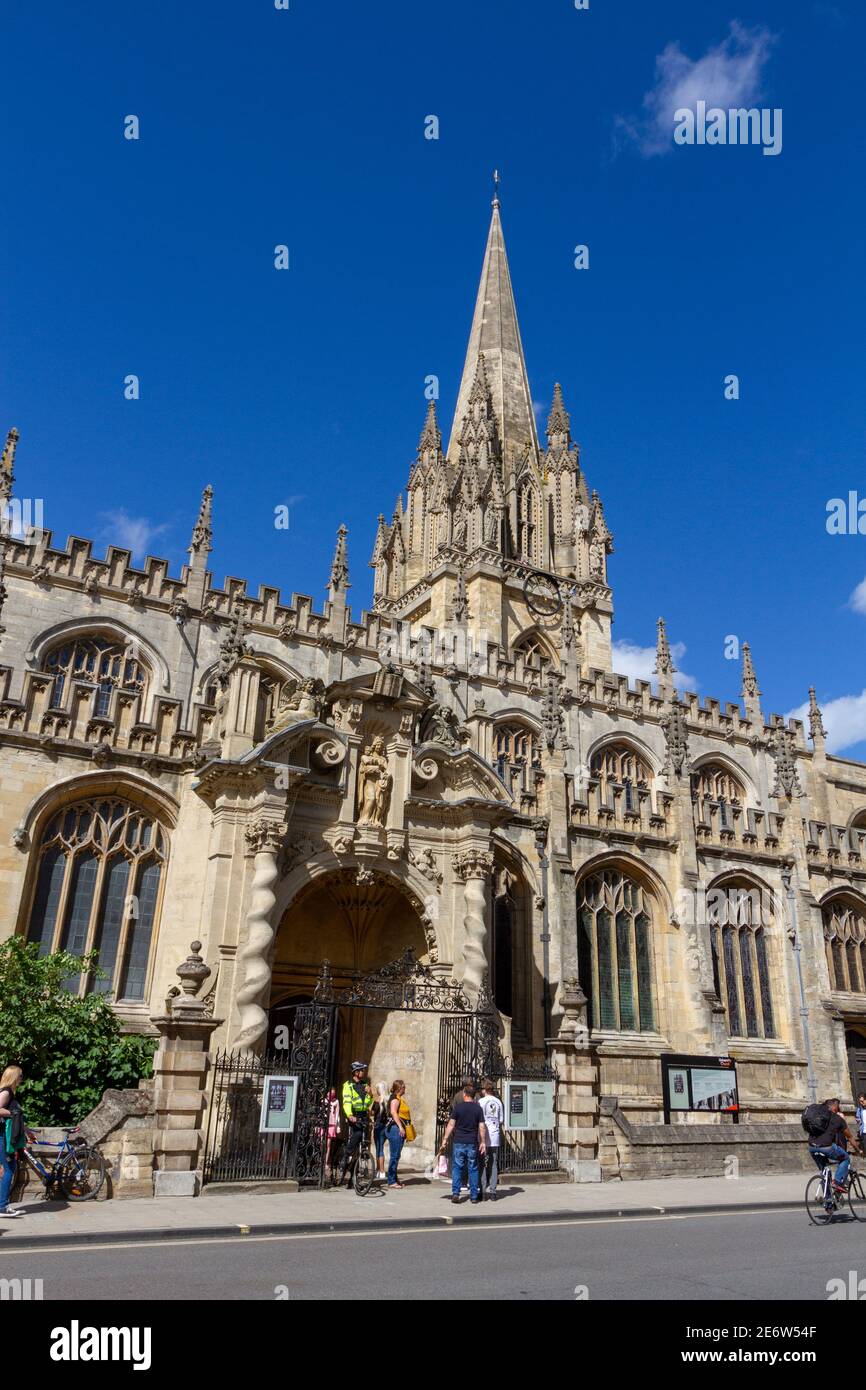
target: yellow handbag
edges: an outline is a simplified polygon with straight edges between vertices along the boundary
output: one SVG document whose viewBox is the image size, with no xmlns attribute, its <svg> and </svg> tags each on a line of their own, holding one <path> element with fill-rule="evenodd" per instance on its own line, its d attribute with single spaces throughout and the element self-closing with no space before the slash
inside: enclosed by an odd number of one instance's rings
<svg viewBox="0 0 866 1390">
<path fill-rule="evenodd" d="M 401 1099 L 400 1104 L 400 1118 L 404 1125 L 405 1135 L 405 1142 L 410 1143 L 416 1139 L 416 1131 L 411 1121 L 411 1112 L 406 1102 Z M 406 1113 L 403 1114 L 404 1108 Z"/>
</svg>

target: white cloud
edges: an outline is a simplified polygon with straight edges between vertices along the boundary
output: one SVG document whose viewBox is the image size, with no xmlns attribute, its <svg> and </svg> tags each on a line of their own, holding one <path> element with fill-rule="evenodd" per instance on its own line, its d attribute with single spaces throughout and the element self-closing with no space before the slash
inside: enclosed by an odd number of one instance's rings
<svg viewBox="0 0 866 1390">
<path fill-rule="evenodd" d="M 842 696 L 824 703 L 819 701 L 824 726 L 827 733 L 827 748 L 829 752 L 836 753 L 866 739 L 866 689 L 858 695 Z M 788 717 L 803 720 L 808 731 L 809 706 L 807 702 L 791 712 Z"/>
<path fill-rule="evenodd" d="M 698 99 L 705 101 L 708 107 L 734 108 L 753 105 L 760 99 L 762 74 L 776 36 L 763 28 L 749 30 L 732 20 L 728 37 L 694 61 L 685 54 L 677 41 L 670 42 L 656 59 L 656 84 L 643 98 L 644 116 L 631 118 L 617 117 L 617 129 L 636 142 L 644 156 L 660 154 L 673 149 L 674 113 L 684 107 L 695 111 Z"/>
<path fill-rule="evenodd" d="M 860 614 L 866 615 L 866 578 L 864 578 L 851 594 L 848 601 L 849 607 L 854 611 Z"/>
<path fill-rule="evenodd" d="M 169 529 L 169 523 L 155 525 L 143 517 L 131 517 L 124 508 L 101 513 L 107 524 L 103 529 L 103 537 L 108 543 L 131 551 L 133 561 L 144 558 L 150 551 L 151 541 Z"/>
<path fill-rule="evenodd" d="M 612 647 L 613 669 L 617 674 L 625 675 L 630 681 L 639 680 L 648 680 L 657 685 L 658 676 L 653 675 L 653 669 L 656 663 L 656 646 L 642 647 L 628 639 L 613 642 Z M 696 678 L 678 669 L 674 677 L 674 686 L 681 691 L 685 689 L 696 690 L 698 683 Z M 685 643 L 672 643 L 670 648 L 674 664 L 678 666 L 686 650 Z"/>
</svg>

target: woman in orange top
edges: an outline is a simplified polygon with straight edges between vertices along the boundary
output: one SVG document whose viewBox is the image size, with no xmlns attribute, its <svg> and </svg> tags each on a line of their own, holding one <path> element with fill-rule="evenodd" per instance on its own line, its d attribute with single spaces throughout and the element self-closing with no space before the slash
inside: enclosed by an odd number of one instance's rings
<svg viewBox="0 0 866 1390">
<path fill-rule="evenodd" d="M 389 1119 L 385 1133 L 389 1143 L 389 1161 L 387 1173 L 388 1189 L 401 1189 L 405 1185 L 398 1180 L 397 1169 L 400 1157 L 404 1144 L 414 1138 L 414 1130 L 411 1124 L 411 1112 L 405 1097 L 405 1082 L 398 1079 L 393 1082 L 388 1100 Z"/>
</svg>

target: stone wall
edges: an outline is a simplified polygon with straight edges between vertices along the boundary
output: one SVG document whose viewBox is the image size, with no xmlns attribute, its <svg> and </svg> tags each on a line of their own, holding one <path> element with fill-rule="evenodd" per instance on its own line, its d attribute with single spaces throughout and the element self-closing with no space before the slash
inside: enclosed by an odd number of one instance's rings
<svg viewBox="0 0 866 1390">
<path fill-rule="evenodd" d="M 107 1090 L 98 1106 L 82 1121 L 80 1129 L 87 1142 L 99 1148 L 108 1165 L 107 1196 L 118 1198 L 153 1197 L 153 1140 L 154 1118 L 153 1082 L 141 1081 L 137 1090 Z"/>
<path fill-rule="evenodd" d="M 633 1180 L 666 1177 L 731 1177 L 814 1171 L 801 1126 L 787 1123 L 751 1123 L 633 1124 L 627 1120 L 614 1097 L 602 1097 L 600 1101 L 599 1132 L 599 1155 L 603 1179 Z"/>
</svg>

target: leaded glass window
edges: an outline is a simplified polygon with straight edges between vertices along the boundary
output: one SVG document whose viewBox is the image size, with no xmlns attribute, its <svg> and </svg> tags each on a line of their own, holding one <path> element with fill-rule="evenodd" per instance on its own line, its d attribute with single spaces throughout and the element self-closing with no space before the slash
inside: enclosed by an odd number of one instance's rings
<svg viewBox="0 0 866 1390">
<path fill-rule="evenodd" d="M 531 792 L 533 788 L 532 770 L 540 767 L 540 751 L 537 737 L 531 729 L 521 724 L 504 724 L 496 726 L 494 733 L 496 766 L 499 775 L 513 793 L 523 791 Z"/>
<path fill-rule="evenodd" d="M 866 906 L 858 900 L 836 897 L 822 907 L 823 931 L 832 990 L 866 994 Z"/>
<path fill-rule="evenodd" d="M 61 708 L 65 706 L 72 683 L 78 680 L 95 686 L 93 713 L 96 717 L 108 716 L 113 690 L 118 689 L 143 695 L 146 691 L 147 675 L 145 667 L 131 654 L 131 650 L 118 640 L 95 636 L 73 640 L 56 648 L 47 656 L 43 668 L 54 676 L 50 700 L 51 708 Z"/>
<path fill-rule="evenodd" d="M 725 1007 L 728 1033 L 730 1037 L 773 1038 L 775 1033 L 765 927 L 762 917 L 767 895 L 745 884 L 731 884 L 708 893 L 707 899 L 715 988 Z"/>
<path fill-rule="evenodd" d="M 78 955 L 95 949 L 106 980 L 76 977 L 66 983 L 74 993 L 109 992 L 118 1000 L 143 1000 L 168 844 L 163 828 L 149 813 L 123 800 L 110 797 L 79 802 L 58 812 L 46 825 L 38 850 L 39 858 L 27 939 L 39 943 L 40 955 L 63 949 Z"/>
<path fill-rule="evenodd" d="M 724 765 L 716 763 L 705 763 L 695 770 L 691 777 L 691 791 L 696 823 L 713 824 L 713 816 L 716 812 L 718 829 L 732 831 L 734 824 L 734 811 L 745 803 L 745 789 L 738 779 Z"/>
<path fill-rule="evenodd" d="M 614 788 L 622 788 L 623 809 L 630 812 L 639 810 L 638 788 L 650 786 L 652 775 L 649 765 L 626 743 L 607 744 L 593 755 L 590 766 L 591 776 L 598 779 L 598 796 L 601 805 L 614 806 Z"/>
<path fill-rule="evenodd" d="M 581 983 L 588 1000 L 591 1028 L 623 1031 L 650 1031 L 655 1029 L 653 995 L 651 937 L 652 899 L 642 886 L 619 871 L 610 869 L 589 875 L 578 888 L 578 965 Z"/>
</svg>

